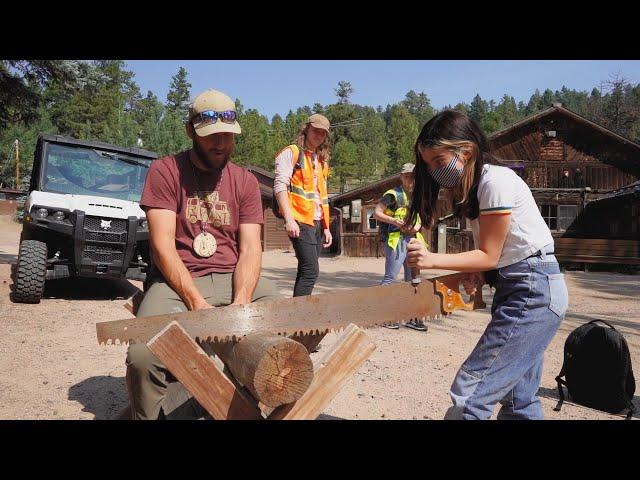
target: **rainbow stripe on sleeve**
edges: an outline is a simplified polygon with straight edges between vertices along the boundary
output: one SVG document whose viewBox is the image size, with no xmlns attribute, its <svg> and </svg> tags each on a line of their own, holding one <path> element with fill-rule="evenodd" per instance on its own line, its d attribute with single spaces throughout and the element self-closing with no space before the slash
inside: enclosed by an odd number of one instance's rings
<svg viewBox="0 0 640 480">
<path fill-rule="evenodd" d="M 506 207 L 496 207 L 485 209 L 480 210 L 480 215 L 486 215 L 507 214 L 511 214 L 512 210 L 512 207 L 508 207 L 504 206 Z"/>
</svg>

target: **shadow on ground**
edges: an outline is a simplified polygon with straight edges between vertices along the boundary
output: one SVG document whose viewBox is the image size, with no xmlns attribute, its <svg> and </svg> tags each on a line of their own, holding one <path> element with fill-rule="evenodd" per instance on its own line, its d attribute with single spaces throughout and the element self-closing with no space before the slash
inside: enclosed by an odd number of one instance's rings
<svg viewBox="0 0 640 480">
<path fill-rule="evenodd" d="M 137 293 L 139 289 L 127 280 L 123 279 L 97 278 L 67 278 L 63 279 L 51 280 L 45 282 L 45 289 L 42 298 L 47 299 L 84 300 L 105 300 L 128 299 Z M 13 293 L 15 289 L 15 283 L 16 267 L 14 263 L 11 268 L 11 274 L 10 297 L 13 302 Z"/>
<path fill-rule="evenodd" d="M 46 283 L 43 298 L 55 298 L 73 300 L 83 300 L 128 299 L 137 293 L 139 289 L 126 280 L 115 279 L 73 278 L 53 280 Z"/>
<path fill-rule="evenodd" d="M 68 399 L 83 404 L 82 411 L 94 414 L 94 420 L 111 420 L 116 418 L 128 404 L 128 396 L 124 377 L 96 376 L 82 381 L 69 388 Z M 170 415 L 171 419 L 185 419 L 192 420 L 198 418 L 194 413 L 193 408 L 188 401 L 173 410 Z M 343 418 L 325 414 L 321 414 L 317 420 L 344 420 Z"/>
<path fill-rule="evenodd" d="M 314 289 L 314 294 L 317 290 L 336 289 L 348 289 L 379 285 L 382 276 L 368 272 L 341 271 L 333 272 L 330 274 L 321 271 Z M 262 276 L 277 282 L 278 286 L 284 287 L 293 286 L 297 272 L 296 268 L 275 268 L 271 267 L 262 269 Z"/>
<path fill-rule="evenodd" d="M 76 384 L 69 388 L 68 395 L 68 399 L 79 402 L 83 405 L 82 411 L 93 414 L 95 420 L 107 420 L 115 418 L 128 404 L 128 397 L 124 377 L 100 376 L 91 377 Z"/>
<path fill-rule="evenodd" d="M 594 292 L 605 293 L 623 296 L 635 296 L 640 282 L 640 276 L 636 275 L 605 272 L 572 272 L 572 277 L 577 286 Z M 612 299 L 606 299 L 606 301 L 612 301 Z"/>
<path fill-rule="evenodd" d="M 16 254 L 10 254 L 0 250 L 0 264 L 7 264 L 12 265 L 16 263 L 17 263 L 17 259 L 18 255 Z"/>
<path fill-rule="evenodd" d="M 557 387 L 552 389 L 544 387 L 540 387 L 537 394 L 540 397 L 552 400 L 558 402 L 560 398 L 558 392 Z M 632 401 L 635 411 L 632 417 L 640 419 L 640 396 L 635 395 Z M 564 403 L 578 406 L 582 408 L 589 409 L 595 411 L 600 411 L 572 402 L 568 397 L 567 392 L 565 387 L 564 392 L 565 398 Z M 621 418 L 623 420 L 626 416 L 626 410 L 621 414 L 610 414 Z"/>
<path fill-rule="evenodd" d="M 561 329 L 564 331 L 571 331 L 581 325 L 594 320 L 605 320 L 610 323 L 615 327 L 623 327 L 632 330 L 640 331 L 640 324 L 636 321 L 632 321 L 615 318 L 611 318 L 609 315 L 602 317 L 604 316 L 598 314 L 590 315 L 571 313 L 567 313 Z M 635 332 L 624 332 L 624 334 L 637 335 Z"/>
</svg>

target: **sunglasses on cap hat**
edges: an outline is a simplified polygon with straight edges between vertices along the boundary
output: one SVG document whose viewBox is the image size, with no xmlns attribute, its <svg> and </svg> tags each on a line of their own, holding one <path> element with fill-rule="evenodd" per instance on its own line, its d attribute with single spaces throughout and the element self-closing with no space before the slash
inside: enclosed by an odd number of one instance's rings
<svg viewBox="0 0 640 480">
<path fill-rule="evenodd" d="M 237 115 L 236 111 L 230 110 L 218 112 L 219 111 L 208 110 L 210 111 L 204 111 L 197 114 L 192 117 L 192 121 L 194 124 L 203 123 L 209 124 L 216 123 L 220 119 L 225 123 L 233 124 L 237 119 Z"/>
</svg>

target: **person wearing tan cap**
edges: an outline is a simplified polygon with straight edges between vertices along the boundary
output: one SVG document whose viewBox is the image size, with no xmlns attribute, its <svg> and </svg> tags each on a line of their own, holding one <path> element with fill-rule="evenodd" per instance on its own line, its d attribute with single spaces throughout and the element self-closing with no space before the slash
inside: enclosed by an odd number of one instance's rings
<svg viewBox="0 0 640 480">
<path fill-rule="evenodd" d="M 411 270 L 405 261 L 407 253 L 407 245 L 414 236 L 424 242 L 424 238 L 420 232 L 420 221 L 416 222 L 413 228 L 406 228 L 404 224 L 409 208 L 409 201 L 414 183 L 414 163 L 404 163 L 400 172 L 401 184 L 386 191 L 376 206 L 373 216 L 381 223 L 380 232 L 384 243 L 385 259 L 385 273 L 380 285 L 386 285 L 394 282 L 401 268 L 404 268 L 404 281 L 410 282 L 412 279 Z M 414 319 L 405 324 L 408 328 L 421 331 L 427 331 L 426 325 L 419 319 Z M 393 329 L 398 329 L 400 324 L 389 324 L 384 326 Z"/>
<path fill-rule="evenodd" d="M 274 282 L 260 277 L 262 253 L 261 228 L 264 220 L 258 180 L 247 170 L 231 162 L 236 135 L 241 134 L 234 101 L 224 93 L 214 90 L 207 90 L 196 97 L 189 108 L 186 133 L 192 141 L 192 149 L 156 160 L 149 168 L 140 203 L 146 213 L 153 264 L 145 289 L 146 293 L 136 315 L 140 317 L 213 308 L 233 304 L 242 304 L 279 297 Z M 179 416 L 198 417 L 203 415 L 203 409 L 173 377 L 144 344 L 133 344 L 128 349 L 126 381 L 129 393 L 131 417 L 137 419 L 175 418 Z M 223 363 L 212 354 L 219 368 L 223 369 Z"/>
<path fill-rule="evenodd" d="M 284 148 L 275 157 L 275 168 L 274 192 L 278 205 L 280 214 L 285 221 L 285 228 L 291 240 L 298 262 L 297 274 L 293 292 L 294 296 L 311 295 L 319 273 L 319 256 L 323 248 L 331 245 L 332 237 L 329 227 L 329 204 L 327 192 L 328 163 L 330 155 L 329 137 L 330 123 L 326 117 L 320 114 L 312 114 L 300 128 L 294 143 Z"/>
</svg>

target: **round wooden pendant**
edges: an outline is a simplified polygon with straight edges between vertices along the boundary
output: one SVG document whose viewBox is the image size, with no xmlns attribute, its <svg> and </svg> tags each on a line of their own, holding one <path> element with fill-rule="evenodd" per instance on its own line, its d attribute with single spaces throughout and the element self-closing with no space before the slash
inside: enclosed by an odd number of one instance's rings
<svg viewBox="0 0 640 480">
<path fill-rule="evenodd" d="M 196 254 L 202 257 L 209 257 L 214 254 L 217 248 L 217 243 L 215 238 L 211 233 L 203 232 L 196 236 L 193 243 L 193 247 Z"/>
</svg>

